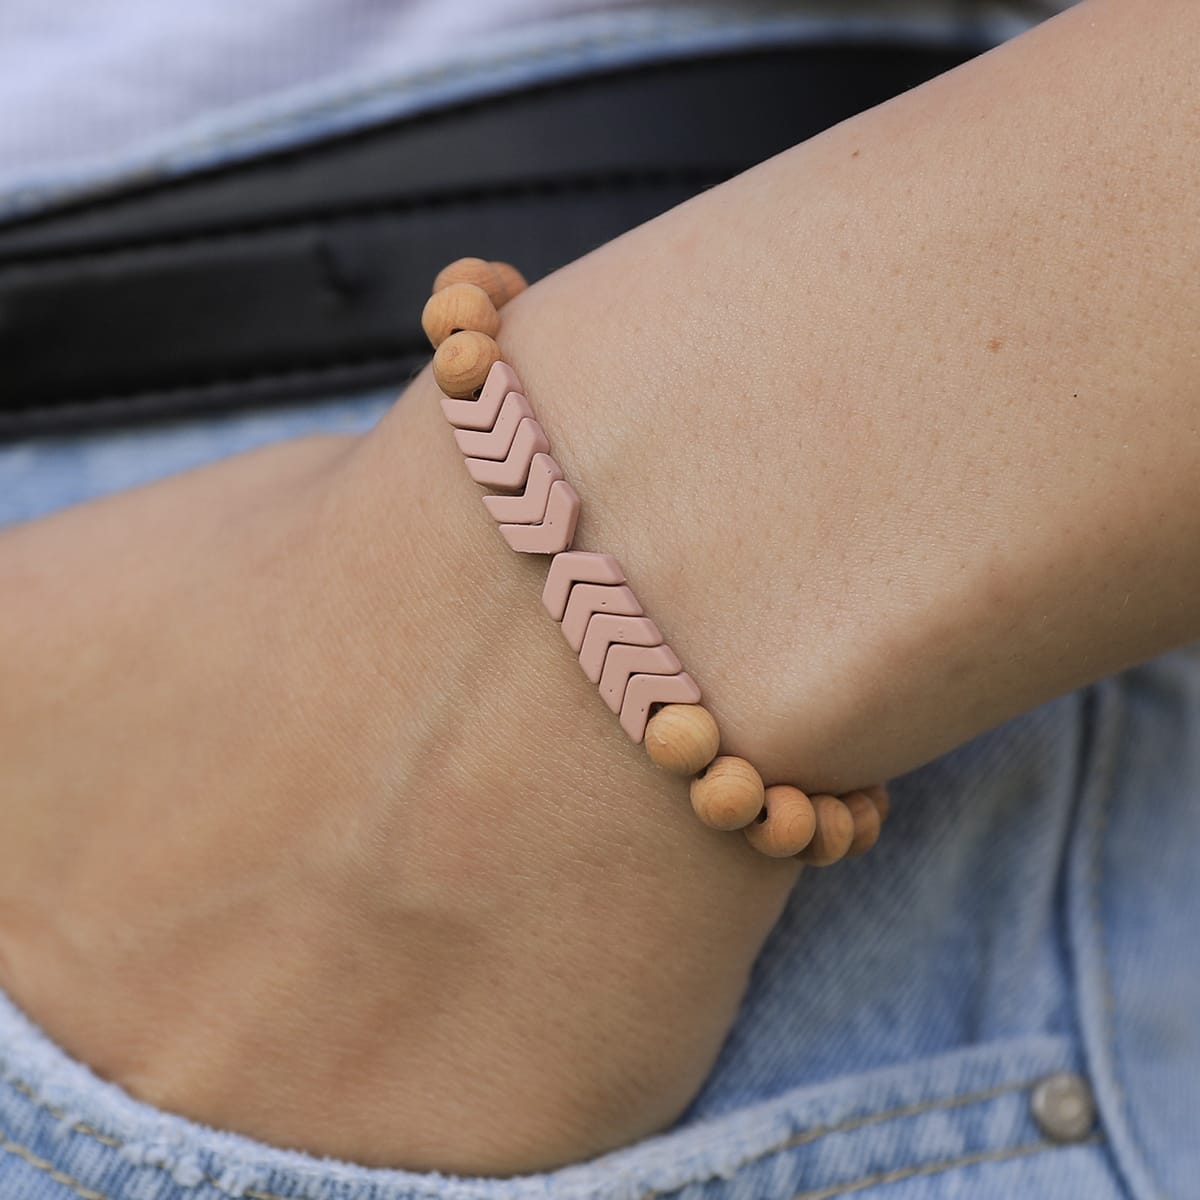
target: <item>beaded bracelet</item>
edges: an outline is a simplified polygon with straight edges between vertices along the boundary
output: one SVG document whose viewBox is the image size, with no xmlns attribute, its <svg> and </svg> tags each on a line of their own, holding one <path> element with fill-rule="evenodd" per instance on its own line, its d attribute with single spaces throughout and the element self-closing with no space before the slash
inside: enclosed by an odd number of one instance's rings
<svg viewBox="0 0 1200 1200">
<path fill-rule="evenodd" d="M 812 795 L 784 782 L 766 787 L 756 767 L 742 757 L 719 754 L 720 732 L 714 716 L 700 704 L 701 692 L 637 600 L 615 556 L 571 549 L 582 501 L 550 453 L 548 437 L 534 415 L 522 385 L 496 343 L 502 306 L 527 286 L 522 274 L 510 264 L 463 257 L 439 272 L 420 320 L 435 350 L 432 373 L 444 394 L 441 404 L 473 480 L 502 494 L 483 495 L 483 502 L 512 550 L 552 556 L 541 599 L 631 741 L 643 743 L 652 762 L 674 774 L 690 778 L 690 801 L 699 820 L 716 830 L 741 830 L 753 848 L 770 857 L 795 857 L 818 867 L 867 852 L 876 842 L 890 805 L 882 783 L 837 796 Z"/>
</svg>

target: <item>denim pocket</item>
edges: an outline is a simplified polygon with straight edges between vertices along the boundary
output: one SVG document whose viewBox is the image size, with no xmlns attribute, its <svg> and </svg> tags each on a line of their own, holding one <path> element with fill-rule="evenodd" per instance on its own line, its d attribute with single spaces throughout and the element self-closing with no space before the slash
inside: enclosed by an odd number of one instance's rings
<svg viewBox="0 0 1200 1200">
<path fill-rule="evenodd" d="M 1033 1037 L 982 1045 L 790 1092 L 635 1143 L 598 1159 L 546 1173 L 492 1180 L 363 1168 L 267 1147 L 236 1135 L 214 1131 L 140 1104 L 69 1060 L 0 996 L 0 1195 L 23 1200 L 216 1200 L 227 1197 L 267 1200 L 579 1200 L 604 1197 L 619 1200 L 811 1200 L 844 1195 L 885 1195 L 892 1200 L 968 1195 L 977 1200 L 1038 1196 L 1115 1200 L 1122 1195 L 1099 1134 L 1090 1131 L 1068 1144 L 1055 1143 L 1034 1117 L 1032 1092 L 1048 1075 L 1081 1070 L 1077 1049 L 1065 1038 Z"/>
</svg>

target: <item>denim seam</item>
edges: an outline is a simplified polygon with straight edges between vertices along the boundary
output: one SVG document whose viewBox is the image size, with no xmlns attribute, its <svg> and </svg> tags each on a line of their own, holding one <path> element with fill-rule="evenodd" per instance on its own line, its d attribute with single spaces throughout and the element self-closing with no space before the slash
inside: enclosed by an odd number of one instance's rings
<svg viewBox="0 0 1200 1200">
<path fill-rule="evenodd" d="M 828 1200 L 870 1187 L 881 1186 L 917 1177 L 929 1176 L 956 1168 L 1005 1161 L 1045 1151 L 1066 1148 L 1060 1144 L 1043 1140 L 1001 1150 L 980 1151 L 935 1163 L 897 1169 L 868 1176 L 827 1188 L 807 1191 L 794 1195 L 791 1200 Z M 1074 1146 L 1097 1145 L 1102 1141 L 1101 1135 L 1095 1134 L 1083 1141 L 1070 1144 Z"/>
<path fill-rule="evenodd" d="M 829 1135 L 856 1131 L 862 1127 L 953 1108 L 982 1103 L 1029 1088 L 1040 1079 L 1040 1075 L 1031 1079 L 1002 1085 L 982 1091 L 965 1093 L 855 1116 L 838 1123 L 803 1131 L 740 1162 L 732 1169 L 734 1174 L 767 1158 L 799 1146 L 811 1144 Z M 67 1113 L 38 1095 L 30 1085 L 17 1078 L 6 1078 L 2 1081 L 59 1122 L 67 1122 Z M 87 1122 L 75 1121 L 66 1126 L 69 1131 L 98 1141 L 107 1147 L 119 1150 L 128 1143 L 101 1132 Z M 704 1177 L 698 1176 L 670 1188 L 640 1193 L 638 1200 L 653 1200 L 674 1194 L 703 1181 Z M 839 1191 L 801 1194 L 793 1200 L 807 1200 L 826 1195 L 832 1196 L 869 1186 L 875 1177 L 854 1184 L 838 1185 Z M 278 1193 L 249 1188 L 235 1194 L 250 1200 L 298 1200 Z M 960 1160 L 949 1160 L 944 1164 L 926 1164 L 918 1168 L 897 1168 L 915 1173 L 948 1168 Z M 231 1196 L 236 1195 L 222 1185 L 218 1179 L 205 1172 L 196 1185 L 206 1183 Z M 170 1174 L 163 1163 L 143 1162 L 144 1167 Z M 90 1200 L 109 1200 L 99 1194 L 79 1192 Z M 1013 1147 L 1006 1150 L 986 1152 L 990 1154 L 1007 1154 L 1013 1152 Z"/>
<path fill-rule="evenodd" d="M 10 1139 L 0 1126 L 0 1150 L 15 1154 L 32 1167 L 47 1174 L 53 1180 L 68 1187 L 84 1200 L 111 1200 L 108 1196 L 88 1187 L 78 1180 L 60 1171 L 49 1161 L 41 1158 L 28 1148 Z"/>
<path fill-rule="evenodd" d="M 923 1102 L 850 1118 L 830 1126 L 819 1126 L 793 1135 L 785 1141 L 761 1151 L 737 1164 L 732 1170 L 736 1172 L 765 1158 L 799 1146 L 810 1144 L 834 1133 L 854 1132 L 863 1127 L 931 1112 L 981 1103 L 1028 1088 L 1035 1080 L 1008 1083 L 983 1091 Z M 637 1200 L 651 1200 L 670 1195 L 699 1181 L 691 1180 L 677 1187 L 641 1193 Z"/>
<path fill-rule="evenodd" d="M 1104 852 L 1110 819 L 1109 810 L 1115 787 L 1119 756 L 1116 751 L 1117 732 L 1126 728 L 1123 694 L 1118 693 L 1118 711 L 1120 718 L 1113 723 L 1104 771 L 1101 777 L 1093 825 L 1093 843 L 1091 849 L 1091 885 L 1088 908 L 1092 922 L 1099 980 L 1103 991 L 1099 1033 L 1110 1068 L 1107 1075 L 1121 1121 L 1122 1130 L 1135 1152 L 1141 1165 L 1149 1162 L 1130 1116 L 1127 1097 L 1117 1069 L 1118 1056 L 1115 1024 L 1116 1002 L 1103 919 L 1102 904 L 1104 874 Z M 1160 1193 L 1151 1180 L 1155 1197 Z"/>
<path fill-rule="evenodd" d="M 831 1187 L 798 1193 L 791 1200 L 828 1200 L 870 1187 L 881 1186 L 917 1177 L 927 1177 L 957 1168 L 1005 1161 L 1063 1147 L 1045 1140 L 999 1150 L 976 1152 L 950 1159 L 877 1173 Z M 112 1200 L 109 1196 L 88 1187 L 79 1180 L 56 1169 L 51 1162 L 36 1155 L 28 1148 L 12 1140 L 0 1128 L 0 1149 L 15 1154 L 32 1167 L 47 1174 L 51 1179 L 68 1187 L 84 1200 Z M 290 1200 L 278 1194 L 249 1189 L 242 1194 L 250 1200 Z M 1075 1145 L 1098 1145 L 1102 1138 L 1096 1134 Z M 217 1181 L 206 1175 L 205 1181 L 219 1187 Z"/>
</svg>

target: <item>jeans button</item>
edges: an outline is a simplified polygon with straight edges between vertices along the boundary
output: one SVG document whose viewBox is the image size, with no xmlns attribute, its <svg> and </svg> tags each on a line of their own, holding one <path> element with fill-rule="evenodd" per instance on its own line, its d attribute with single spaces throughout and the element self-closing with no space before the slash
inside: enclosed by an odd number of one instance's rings
<svg viewBox="0 0 1200 1200">
<path fill-rule="evenodd" d="M 1087 1081 L 1080 1074 L 1063 1072 L 1048 1076 L 1035 1085 L 1031 1094 L 1032 1115 L 1045 1137 L 1054 1142 L 1063 1143 L 1080 1142 L 1089 1135 L 1095 1120 L 1095 1106 L 1091 1089 Z"/>
</svg>

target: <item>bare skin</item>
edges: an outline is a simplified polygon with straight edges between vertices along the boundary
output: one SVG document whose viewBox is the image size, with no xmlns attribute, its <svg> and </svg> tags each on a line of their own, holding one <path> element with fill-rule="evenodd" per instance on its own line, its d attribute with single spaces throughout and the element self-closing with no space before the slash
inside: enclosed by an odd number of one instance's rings
<svg viewBox="0 0 1200 1200">
<path fill-rule="evenodd" d="M 512 556 L 481 507 L 423 373 L 368 436 L 289 442 L 55 515 L 0 535 L 0 984 L 68 1050 L 149 1102 L 268 1141 L 373 1164 L 489 1175 L 544 1169 L 626 1143 L 668 1125 L 700 1087 L 735 1013 L 748 973 L 800 870 L 696 823 L 680 784 L 653 771 L 599 702 L 537 600 L 545 564 Z M 1200 324 L 1199 8 L 1188 1 L 1086 3 L 977 61 L 709 191 L 540 282 L 506 308 L 502 340 L 585 507 L 577 544 L 618 554 L 645 604 L 704 689 L 732 751 L 810 789 L 842 790 L 903 773 L 1029 706 L 1200 635 L 1200 426 L 1195 337 Z"/>
</svg>

